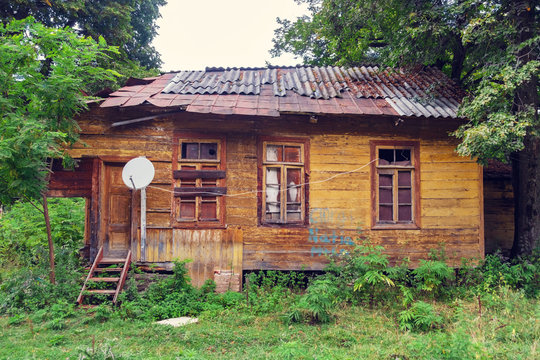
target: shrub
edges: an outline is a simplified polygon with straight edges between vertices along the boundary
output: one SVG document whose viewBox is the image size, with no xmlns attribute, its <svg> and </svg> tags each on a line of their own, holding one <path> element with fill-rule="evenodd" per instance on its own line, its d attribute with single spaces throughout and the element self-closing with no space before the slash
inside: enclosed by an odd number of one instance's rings
<svg viewBox="0 0 540 360">
<path fill-rule="evenodd" d="M 315 279 L 314 279 L 304 295 L 300 297 L 297 305 L 293 306 L 291 310 L 287 313 L 286 318 L 289 322 L 293 322 L 308 321 L 312 323 L 328 323 L 331 319 L 331 310 L 336 306 L 336 297 L 338 290 L 333 281 L 329 277 L 321 276 Z"/>
<path fill-rule="evenodd" d="M 399 313 L 399 322 L 401 330 L 408 330 L 427 331 L 441 327 L 443 321 L 442 317 L 435 313 L 435 311 L 432 305 L 421 301 L 416 301 L 409 308 L 404 310 Z"/>
<path fill-rule="evenodd" d="M 451 279 L 454 270 L 448 266 L 445 262 L 437 260 L 420 260 L 420 266 L 415 269 L 412 273 L 416 282 L 417 288 L 422 291 L 430 293 L 435 296 L 440 294 L 442 287 L 447 280 Z"/>
<path fill-rule="evenodd" d="M 330 274 L 334 276 L 340 299 L 355 303 L 362 303 L 368 301 L 372 306 L 377 301 L 384 301 L 395 298 L 397 294 L 393 289 L 396 282 L 403 282 L 407 277 L 407 262 L 402 263 L 400 267 L 389 267 L 388 255 L 383 253 L 384 247 L 371 244 L 368 240 L 362 243 L 347 253 L 341 254 L 333 258 L 331 263 L 325 270 Z"/>
<path fill-rule="evenodd" d="M 6 211 L 0 219 L 0 266 L 15 265 L 32 265 L 47 259 L 48 253 L 41 250 L 48 247 L 43 214 L 27 202 L 17 202 Z M 74 256 L 83 243 L 84 235 L 85 212 L 84 198 L 51 198 L 48 203 L 53 241 L 56 248 L 68 249 Z"/>
<path fill-rule="evenodd" d="M 252 313 L 257 314 L 279 313 L 285 311 L 295 300 L 296 294 L 307 281 L 307 276 L 299 272 L 262 271 L 249 273 L 246 277 L 247 306 Z"/>
<path fill-rule="evenodd" d="M 133 300 L 125 299 L 118 310 L 119 316 L 123 318 L 136 318 L 153 321 L 182 316 L 197 316 L 204 312 L 207 317 L 212 317 L 229 308 L 240 306 L 244 298 L 242 294 L 236 293 L 214 294 L 216 286 L 213 280 L 207 280 L 200 289 L 192 287 L 186 266 L 187 261 L 176 261 L 172 275 L 152 284 L 142 295 L 134 296 Z"/>
<path fill-rule="evenodd" d="M 74 258 L 70 249 L 59 248 L 56 254 L 56 275 L 57 285 L 52 285 L 48 280 L 49 266 L 47 261 L 43 260 L 36 264 L 11 271 L 10 276 L 6 278 L 0 286 L 0 313 L 14 314 L 23 311 L 35 311 L 63 301 L 69 303 L 73 302 L 80 290 L 83 275 L 78 259 Z"/>
</svg>

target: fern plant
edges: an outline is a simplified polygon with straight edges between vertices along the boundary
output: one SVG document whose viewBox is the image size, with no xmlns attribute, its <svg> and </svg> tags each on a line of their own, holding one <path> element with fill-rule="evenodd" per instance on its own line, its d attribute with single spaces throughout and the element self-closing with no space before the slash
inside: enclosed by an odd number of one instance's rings
<svg viewBox="0 0 540 360">
<path fill-rule="evenodd" d="M 417 301 L 408 308 L 400 312 L 398 318 L 401 329 L 411 331 L 427 331 L 441 327 L 444 319 L 436 313 L 432 305 L 422 301 Z"/>
<path fill-rule="evenodd" d="M 435 295 L 439 293 L 444 283 L 452 277 L 453 273 L 453 269 L 451 268 L 444 262 L 436 260 L 420 260 L 420 266 L 413 271 L 413 275 L 417 283 L 418 289 Z"/>
<path fill-rule="evenodd" d="M 314 323 L 327 323 L 331 321 L 332 317 L 331 312 L 335 306 L 336 302 L 336 295 L 338 290 L 334 282 L 329 277 L 321 276 L 314 280 L 305 293 L 300 299 L 297 305 L 292 308 L 286 315 L 286 319 L 290 322 L 300 322 L 304 320 Z"/>
</svg>

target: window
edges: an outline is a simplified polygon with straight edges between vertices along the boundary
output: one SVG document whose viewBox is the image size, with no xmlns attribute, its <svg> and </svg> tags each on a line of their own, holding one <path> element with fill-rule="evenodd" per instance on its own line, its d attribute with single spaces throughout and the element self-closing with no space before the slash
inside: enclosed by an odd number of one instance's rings
<svg viewBox="0 0 540 360">
<path fill-rule="evenodd" d="M 372 141 L 371 145 L 372 173 L 373 228 L 417 228 L 419 224 L 419 147 L 417 142 Z"/>
<path fill-rule="evenodd" d="M 210 137 L 206 135 L 188 134 L 175 135 L 175 149 L 173 153 L 173 173 L 174 185 L 173 222 L 177 225 L 188 227 L 213 227 L 217 225 L 223 225 L 224 213 L 224 195 L 226 194 L 225 179 L 226 175 L 224 163 L 225 157 L 225 142 L 223 137 Z"/>
<path fill-rule="evenodd" d="M 304 224 L 306 220 L 307 198 L 307 141 L 303 139 L 271 138 L 262 138 L 260 144 L 259 169 L 260 188 L 259 205 L 261 223 L 272 224 Z"/>
</svg>

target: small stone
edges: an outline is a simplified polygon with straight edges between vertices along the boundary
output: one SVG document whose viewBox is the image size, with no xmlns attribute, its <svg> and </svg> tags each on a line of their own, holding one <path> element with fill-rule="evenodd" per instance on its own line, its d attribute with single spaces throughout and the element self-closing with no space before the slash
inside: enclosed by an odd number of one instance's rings
<svg viewBox="0 0 540 360">
<path fill-rule="evenodd" d="M 169 325 L 174 327 L 178 327 L 193 323 L 197 323 L 198 322 L 198 318 L 183 317 L 178 317 L 180 318 L 175 318 L 167 319 L 156 322 L 158 324 Z"/>
</svg>

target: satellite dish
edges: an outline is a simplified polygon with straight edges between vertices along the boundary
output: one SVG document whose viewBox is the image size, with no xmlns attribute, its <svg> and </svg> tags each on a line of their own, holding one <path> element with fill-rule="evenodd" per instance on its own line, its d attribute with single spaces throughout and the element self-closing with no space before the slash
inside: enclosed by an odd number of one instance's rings
<svg viewBox="0 0 540 360">
<path fill-rule="evenodd" d="M 136 190 L 144 188 L 150 184 L 153 179 L 155 174 L 155 170 L 153 164 L 145 157 L 137 157 L 127 162 L 123 169 L 122 174 L 122 178 L 125 185 L 131 189 L 136 189 Z"/>
</svg>

